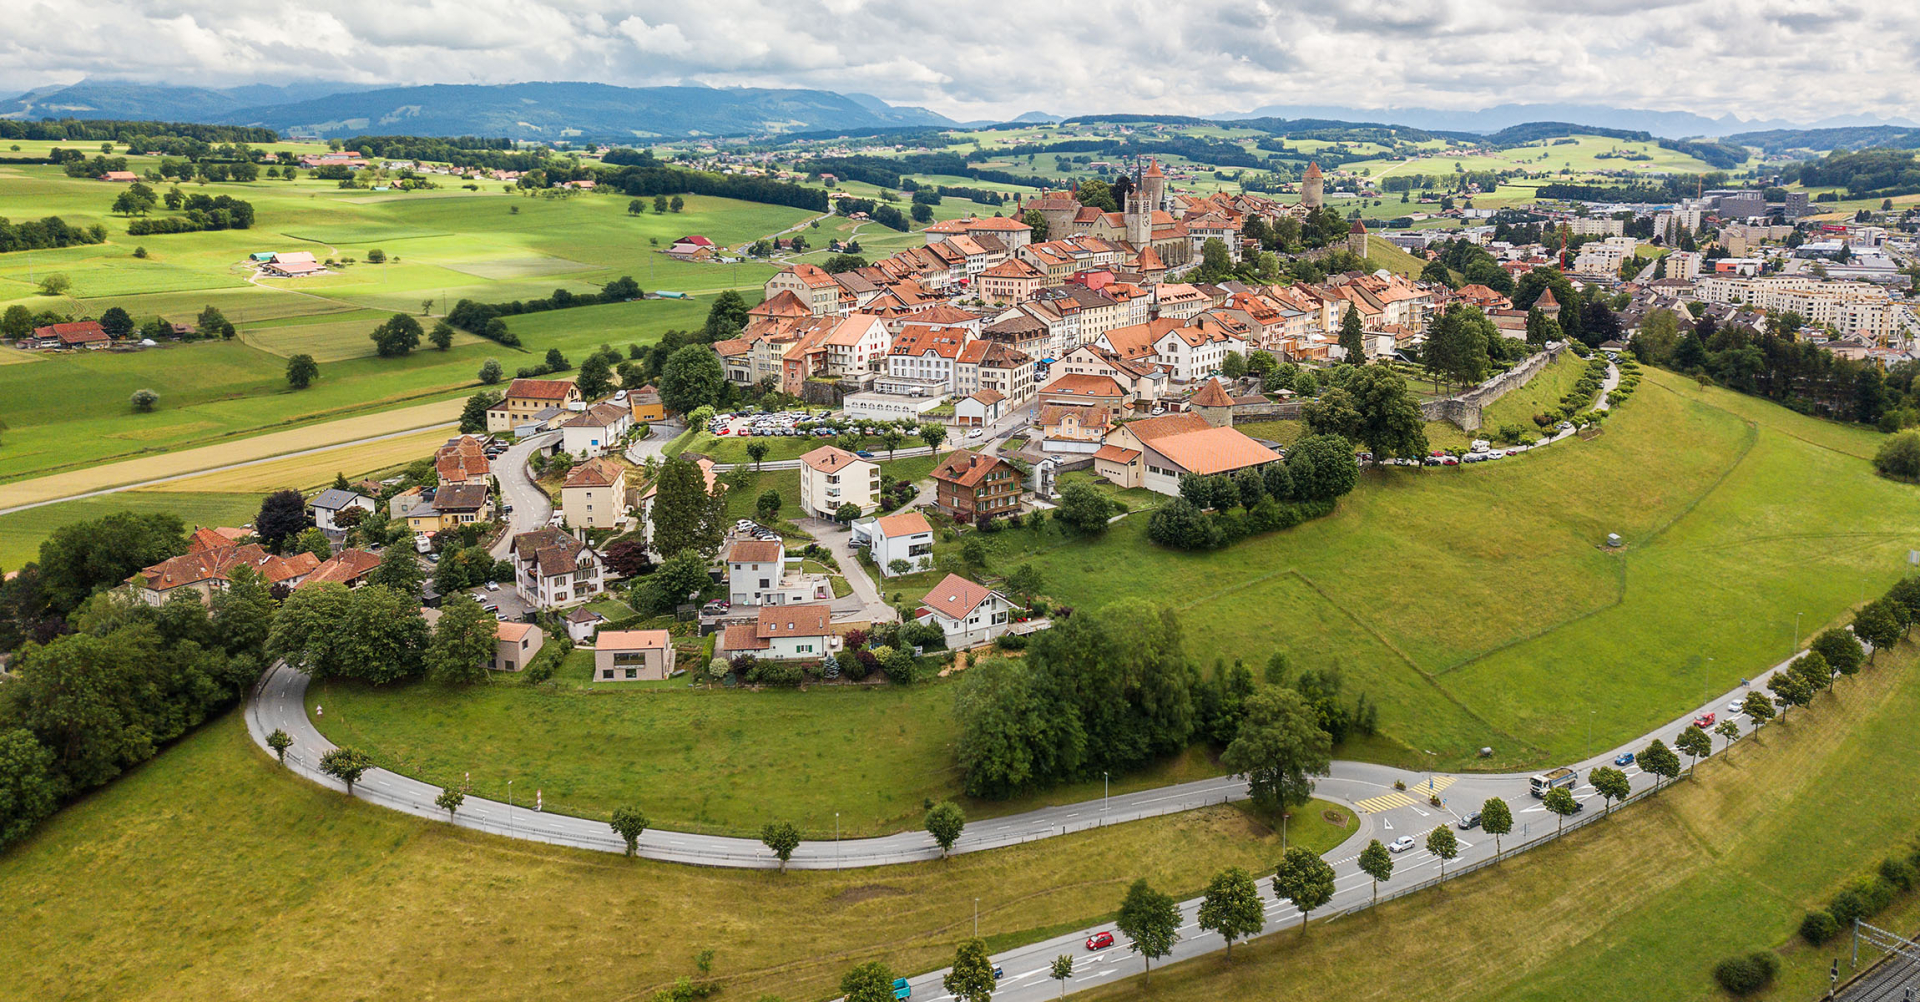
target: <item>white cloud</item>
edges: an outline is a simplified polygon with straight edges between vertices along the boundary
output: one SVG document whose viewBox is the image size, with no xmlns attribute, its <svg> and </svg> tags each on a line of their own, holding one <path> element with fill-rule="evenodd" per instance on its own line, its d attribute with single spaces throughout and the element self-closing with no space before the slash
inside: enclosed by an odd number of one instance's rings
<svg viewBox="0 0 1920 1002">
<path fill-rule="evenodd" d="M 1271 105 L 1472 109 L 1495 105 L 1554 102 L 1809 120 L 1841 114 L 1920 117 L 1920 71 L 1912 38 L 1920 35 L 1920 5 L 1886 4 L 1867 9 L 1848 0 L 1329 0 L 1078 0 L 1046 5 L 1023 0 L 976 0 L 964 5 L 917 0 L 545 0 L 335 0 L 323 5 L 240 5 L 221 0 L 18 0 L 0 43 L 0 85 L 18 90 L 93 76 L 214 84 L 324 79 L 403 84 L 583 80 L 632 85 L 675 83 L 858 90 L 967 119 L 1042 110 L 1064 113 L 1124 111 L 1212 115 Z"/>
</svg>

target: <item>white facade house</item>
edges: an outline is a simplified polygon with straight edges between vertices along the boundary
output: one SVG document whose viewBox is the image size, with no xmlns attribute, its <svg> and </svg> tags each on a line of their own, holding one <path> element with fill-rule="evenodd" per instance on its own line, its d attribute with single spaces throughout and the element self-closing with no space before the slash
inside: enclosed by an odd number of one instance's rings
<svg viewBox="0 0 1920 1002">
<path fill-rule="evenodd" d="M 354 492 L 330 487 L 316 495 L 309 504 L 310 512 L 315 525 L 326 531 L 344 531 L 347 527 L 337 523 L 338 516 L 348 509 L 358 509 L 369 514 L 378 511 L 378 503 L 372 499 Z"/>
<path fill-rule="evenodd" d="M 524 602 L 536 608 L 550 609 L 586 600 L 604 591 L 606 576 L 604 563 L 599 554 L 587 544 L 560 530 L 549 528 L 515 536 L 509 550 L 515 569 L 516 591 Z"/>
<path fill-rule="evenodd" d="M 632 416 L 629 408 L 608 403 L 597 403 L 561 424 L 563 450 L 577 460 L 596 458 L 614 449 L 632 426 Z"/>
<path fill-rule="evenodd" d="M 1004 595 L 957 575 L 950 574 L 928 593 L 915 615 L 916 621 L 940 626 L 949 648 L 969 647 L 989 642 L 1011 629 L 1017 607 Z"/>
<path fill-rule="evenodd" d="M 744 654 L 760 658 L 783 659 L 818 659 L 840 647 L 839 637 L 832 630 L 830 605 L 825 604 L 760 606 L 755 623 L 730 625 L 722 634 L 714 652 L 717 657 L 732 657 Z"/>
<path fill-rule="evenodd" d="M 745 539 L 735 543 L 727 554 L 729 600 L 733 607 L 790 605 L 833 600 L 829 576 L 803 573 L 796 567 L 790 568 L 783 542 L 778 540 Z"/>
<path fill-rule="evenodd" d="M 853 504 L 865 515 L 877 508 L 880 489 L 879 466 L 833 446 L 823 446 L 801 456 L 801 507 L 808 515 L 831 519 L 842 505 Z"/>
<path fill-rule="evenodd" d="M 891 566 L 896 560 L 905 561 L 909 568 L 908 573 L 930 568 L 933 560 L 933 527 L 924 515 L 917 512 L 905 512 L 874 520 L 871 531 L 871 552 L 883 577 L 897 576 Z"/>
</svg>

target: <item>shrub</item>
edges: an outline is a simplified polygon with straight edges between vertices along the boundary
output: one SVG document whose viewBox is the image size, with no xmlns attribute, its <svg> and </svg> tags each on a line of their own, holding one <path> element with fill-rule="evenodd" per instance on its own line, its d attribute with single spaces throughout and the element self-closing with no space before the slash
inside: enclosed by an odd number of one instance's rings
<svg viewBox="0 0 1920 1002">
<path fill-rule="evenodd" d="M 1028 642 L 1027 635 L 1007 633 L 995 638 L 994 646 L 998 649 L 1004 651 L 1014 651 L 1026 649 Z"/>
<path fill-rule="evenodd" d="M 1823 909 L 1810 912 L 1804 917 L 1799 929 L 1799 935 L 1809 943 L 1816 946 L 1824 944 L 1838 934 L 1839 926 L 1833 915 Z"/>
<path fill-rule="evenodd" d="M 1895 857 L 1890 857 L 1881 863 L 1878 872 L 1883 880 L 1902 891 L 1912 890 L 1918 872 L 1911 862 Z"/>
<path fill-rule="evenodd" d="M 1736 996 L 1750 995 L 1767 986 L 1778 972 L 1779 960 L 1773 953 L 1766 951 L 1757 951 L 1747 955 L 1727 958 L 1718 963 L 1713 970 L 1714 977 L 1723 989 Z"/>
</svg>

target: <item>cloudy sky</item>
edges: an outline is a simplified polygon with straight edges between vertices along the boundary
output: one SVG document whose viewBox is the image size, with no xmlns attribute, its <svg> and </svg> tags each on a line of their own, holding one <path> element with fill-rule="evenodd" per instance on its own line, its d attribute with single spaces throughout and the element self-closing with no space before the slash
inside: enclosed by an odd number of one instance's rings
<svg viewBox="0 0 1920 1002">
<path fill-rule="evenodd" d="M 6 0 L 8 26 L 0 38 L 0 87 L 15 91 L 93 76 L 214 85 L 295 80 L 340 80 L 364 83 L 487 83 L 541 80 L 807 87 L 867 93 L 961 118 L 1009 116 L 1033 109 L 1065 114 L 1124 110 L 1208 115 L 1279 104 L 1472 109 L 1506 103 L 1577 102 L 1708 114 L 1813 119 L 1835 114 L 1920 117 L 1920 4 L 1855 0 L 1359 0 L 964 0 L 942 3 L 881 0 L 327 0 L 252 4 L 221 0 Z"/>
</svg>

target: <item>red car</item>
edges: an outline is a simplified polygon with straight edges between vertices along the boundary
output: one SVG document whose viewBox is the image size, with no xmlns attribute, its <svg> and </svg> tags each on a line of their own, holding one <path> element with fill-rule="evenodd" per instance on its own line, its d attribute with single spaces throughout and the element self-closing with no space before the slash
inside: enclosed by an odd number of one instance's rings
<svg viewBox="0 0 1920 1002">
<path fill-rule="evenodd" d="M 1102 931 L 1088 938 L 1085 945 L 1088 950 L 1096 950 L 1110 947 L 1114 945 L 1115 940 L 1112 931 Z"/>
<path fill-rule="evenodd" d="M 1710 728 L 1714 725 L 1717 716 L 1712 712 L 1708 712 L 1695 720 L 1692 724 L 1704 730 Z"/>
</svg>

